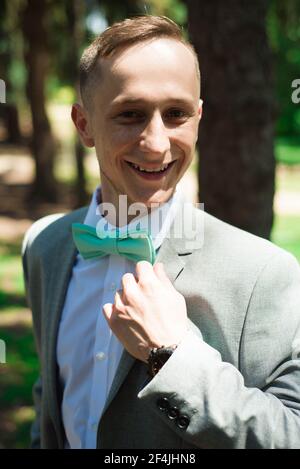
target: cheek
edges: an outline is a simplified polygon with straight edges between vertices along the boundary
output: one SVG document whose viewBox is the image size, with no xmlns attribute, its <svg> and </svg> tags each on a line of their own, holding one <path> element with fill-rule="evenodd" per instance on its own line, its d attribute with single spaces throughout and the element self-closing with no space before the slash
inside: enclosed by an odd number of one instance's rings
<svg viewBox="0 0 300 469">
<path fill-rule="evenodd" d="M 118 142 L 123 145 L 132 140 L 138 137 L 139 129 L 137 126 L 129 125 L 120 125 L 113 121 L 105 122 L 105 124 L 103 127 L 104 133 L 104 138 L 110 139 L 114 142 Z"/>
<path fill-rule="evenodd" d="M 173 144 L 183 152 L 186 158 L 190 158 L 195 146 L 197 136 L 194 128 L 190 126 L 185 128 L 177 129 L 175 134 L 172 135 Z"/>
<path fill-rule="evenodd" d="M 114 155 L 118 155 L 123 153 L 130 149 L 138 142 L 139 134 L 136 130 L 129 127 L 121 127 L 117 128 L 113 128 L 107 129 L 105 140 L 108 148 L 109 146 L 112 152 L 113 151 Z"/>
</svg>

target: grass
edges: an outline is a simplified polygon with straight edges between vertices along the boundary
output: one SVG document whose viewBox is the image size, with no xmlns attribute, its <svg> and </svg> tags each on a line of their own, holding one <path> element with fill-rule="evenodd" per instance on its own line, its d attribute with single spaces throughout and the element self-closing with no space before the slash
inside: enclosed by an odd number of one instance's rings
<svg viewBox="0 0 300 469">
<path fill-rule="evenodd" d="M 30 440 L 30 426 L 34 417 L 34 413 L 32 405 L 32 386 L 38 374 L 38 360 L 36 354 L 32 330 L 30 323 L 26 324 L 20 321 L 16 322 L 14 316 L 23 312 L 17 307 L 13 310 L 10 309 L 9 314 L 12 320 L 2 324 L 2 319 L 6 317 L 4 309 L 0 312 L 1 335 L 1 339 L 5 341 L 6 347 L 6 363 L 0 365 L 0 379 L 1 383 L 0 394 L 1 409 L 0 410 L 0 447 L 9 448 L 25 448 L 29 446 Z"/>
<path fill-rule="evenodd" d="M 25 448 L 29 446 L 29 432 L 34 413 L 32 406 L 32 387 L 38 373 L 38 362 L 36 354 L 29 311 L 26 306 L 21 263 L 19 255 L 20 251 L 21 240 L 14 243 L 0 242 L 0 254 L 1 258 L 0 269 L 0 339 L 5 341 L 6 349 L 6 364 L 0 364 L 0 400 L 1 404 L 0 413 L 0 448 Z"/>
</svg>

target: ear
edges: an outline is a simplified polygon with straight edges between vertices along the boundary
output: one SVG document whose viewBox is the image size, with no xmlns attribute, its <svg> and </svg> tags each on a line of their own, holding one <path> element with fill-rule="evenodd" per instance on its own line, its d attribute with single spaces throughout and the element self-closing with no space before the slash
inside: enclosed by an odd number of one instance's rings
<svg viewBox="0 0 300 469">
<path fill-rule="evenodd" d="M 201 120 L 203 107 L 203 100 L 201 99 L 199 99 L 198 113 L 199 117 L 199 121 Z"/>
<path fill-rule="evenodd" d="M 80 104 L 76 103 L 72 107 L 71 116 L 83 144 L 88 147 L 94 147 L 94 140 L 92 134 L 88 117 L 87 112 Z"/>
</svg>

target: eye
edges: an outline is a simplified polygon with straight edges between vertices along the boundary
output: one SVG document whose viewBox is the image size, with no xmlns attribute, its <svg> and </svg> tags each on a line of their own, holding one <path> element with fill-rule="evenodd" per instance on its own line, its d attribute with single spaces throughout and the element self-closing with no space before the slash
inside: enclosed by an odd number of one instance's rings
<svg viewBox="0 0 300 469">
<path fill-rule="evenodd" d="M 118 120 L 125 121 L 125 122 L 128 121 L 128 122 L 140 120 L 144 117 L 143 113 L 141 111 L 133 110 L 127 110 L 129 111 L 124 111 L 120 113 L 117 117 Z"/>
<path fill-rule="evenodd" d="M 185 111 L 181 109 L 175 108 L 168 110 L 165 114 L 166 119 L 179 121 L 183 121 L 188 117 L 188 113 Z"/>
</svg>

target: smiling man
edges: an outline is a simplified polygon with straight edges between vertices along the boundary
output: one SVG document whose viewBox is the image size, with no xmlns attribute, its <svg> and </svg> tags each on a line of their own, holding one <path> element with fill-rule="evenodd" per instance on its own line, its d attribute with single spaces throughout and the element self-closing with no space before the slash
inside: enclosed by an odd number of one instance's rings
<svg viewBox="0 0 300 469">
<path fill-rule="evenodd" d="M 81 103 L 72 107 L 72 118 L 84 145 L 95 148 L 99 166 L 101 185 L 95 189 L 90 205 L 64 216 L 58 215 L 43 218 L 34 224 L 26 235 L 23 246 L 23 261 L 28 299 L 33 315 L 35 333 L 42 374 L 33 388 L 37 415 L 32 430 L 32 447 L 48 448 L 300 448 L 300 268 L 292 256 L 268 242 L 228 225 L 184 202 L 177 185 L 192 161 L 202 112 L 199 65 L 193 47 L 184 40 L 180 28 L 167 18 L 146 16 L 126 20 L 115 24 L 100 35 L 83 54 L 80 64 Z M 204 242 L 199 234 L 203 230 Z"/>
</svg>

